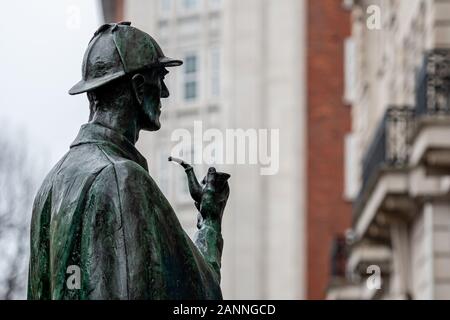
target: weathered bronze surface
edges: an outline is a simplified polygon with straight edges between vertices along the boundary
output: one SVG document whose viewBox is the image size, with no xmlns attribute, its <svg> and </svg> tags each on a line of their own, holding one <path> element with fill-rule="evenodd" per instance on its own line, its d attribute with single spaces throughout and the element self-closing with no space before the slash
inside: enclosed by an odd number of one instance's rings
<svg viewBox="0 0 450 320">
<path fill-rule="evenodd" d="M 194 243 L 184 232 L 172 208 L 148 172 L 147 162 L 134 146 L 141 130 L 155 131 L 160 128 L 161 98 L 169 97 L 169 92 L 163 81 L 168 72 L 165 68 L 181 65 L 181 61 L 165 57 L 158 45 L 150 36 L 126 23 L 104 25 L 99 28 L 90 42 L 83 61 L 83 79 L 70 90 L 70 94 L 87 92 L 91 111 L 88 123 L 82 126 L 68 153 L 58 162 L 45 179 L 35 199 L 31 228 L 31 254 L 29 270 L 28 299 L 221 299 L 220 274 L 222 247 L 221 224 L 223 212 L 229 194 L 228 175 L 210 168 L 202 184 L 198 183 L 191 167 L 187 171 L 192 196 L 199 212 L 197 232 Z M 80 285 L 69 285 L 70 270 L 79 269 Z"/>
</svg>

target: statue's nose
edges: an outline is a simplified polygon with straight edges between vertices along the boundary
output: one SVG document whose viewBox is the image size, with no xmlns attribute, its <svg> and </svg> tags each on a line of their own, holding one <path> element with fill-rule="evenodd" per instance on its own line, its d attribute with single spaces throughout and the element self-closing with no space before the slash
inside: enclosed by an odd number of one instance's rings
<svg viewBox="0 0 450 320">
<path fill-rule="evenodd" d="M 164 82 L 165 81 L 161 81 L 161 97 L 164 98 L 168 98 L 170 94 L 169 95 L 169 91 L 167 87 Z"/>
</svg>

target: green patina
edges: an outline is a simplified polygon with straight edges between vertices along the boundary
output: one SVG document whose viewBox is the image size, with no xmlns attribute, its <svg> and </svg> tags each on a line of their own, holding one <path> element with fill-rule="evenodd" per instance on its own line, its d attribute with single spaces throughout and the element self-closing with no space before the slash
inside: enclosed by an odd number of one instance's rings
<svg viewBox="0 0 450 320">
<path fill-rule="evenodd" d="M 126 24 L 102 26 L 91 41 L 83 65 L 83 79 L 71 91 L 71 95 L 88 91 L 91 104 L 90 122 L 82 126 L 67 154 L 58 162 L 45 179 L 35 199 L 31 228 L 31 254 L 29 270 L 28 299 L 221 299 L 220 271 L 223 242 L 221 234 L 221 220 L 229 192 L 228 175 L 211 168 L 202 183 L 198 183 L 191 168 L 186 170 L 193 199 L 198 211 L 198 230 L 193 242 L 182 228 L 171 206 L 149 174 L 146 160 L 134 146 L 141 130 L 159 130 L 160 98 L 169 96 L 163 81 L 166 67 L 180 65 L 180 61 L 166 58 L 159 47 L 145 59 L 149 46 L 134 46 L 137 41 L 155 41 L 144 33 Z M 146 64 L 145 71 L 139 70 L 129 73 L 115 51 L 110 49 L 114 44 L 102 38 L 121 30 L 120 50 L 138 50 L 139 64 Z M 80 288 L 73 288 L 67 284 L 71 265 L 80 268 Z M 102 57 L 99 68 L 111 67 L 100 72 L 89 61 L 96 61 L 95 56 Z"/>
</svg>

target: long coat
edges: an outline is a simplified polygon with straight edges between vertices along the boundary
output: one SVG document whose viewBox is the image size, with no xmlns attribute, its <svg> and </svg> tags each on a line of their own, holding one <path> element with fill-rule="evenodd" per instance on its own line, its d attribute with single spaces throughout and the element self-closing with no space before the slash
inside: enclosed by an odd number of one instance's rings
<svg viewBox="0 0 450 320">
<path fill-rule="evenodd" d="M 69 151 L 48 174 L 35 199 L 31 227 L 31 255 L 29 268 L 28 299 L 221 299 L 220 280 L 220 259 L 210 259 L 191 241 L 182 228 L 172 208 L 148 172 L 146 160 L 125 137 L 106 127 L 91 123 L 82 126 Z M 199 238 L 217 238 L 214 248 L 205 249 L 220 255 L 222 248 L 222 237 L 207 228 L 199 231 Z M 67 283 L 74 267 L 80 270 L 80 289 L 74 288 Z"/>
</svg>

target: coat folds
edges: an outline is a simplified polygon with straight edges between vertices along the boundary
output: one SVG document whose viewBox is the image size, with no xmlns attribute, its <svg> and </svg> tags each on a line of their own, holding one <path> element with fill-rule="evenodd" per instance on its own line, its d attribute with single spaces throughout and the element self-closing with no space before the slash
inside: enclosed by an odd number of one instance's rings
<svg viewBox="0 0 450 320">
<path fill-rule="evenodd" d="M 33 299 L 222 299 L 217 271 L 205 260 L 201 253 L 183 230 L 172 208 L 148 172 L 146 160 L 125 137 L 106 127 L 91 123 L 83 125 L 78 136 L 69 151 L 49 173 L 39 191 L 34 202 L 31 231 L 31 255 L 29 269 L 28 298 Z M 81 289 L 69 289 L 67 282 L 69 265 L 79 267 L 81 278 Z"/>
</svg>

